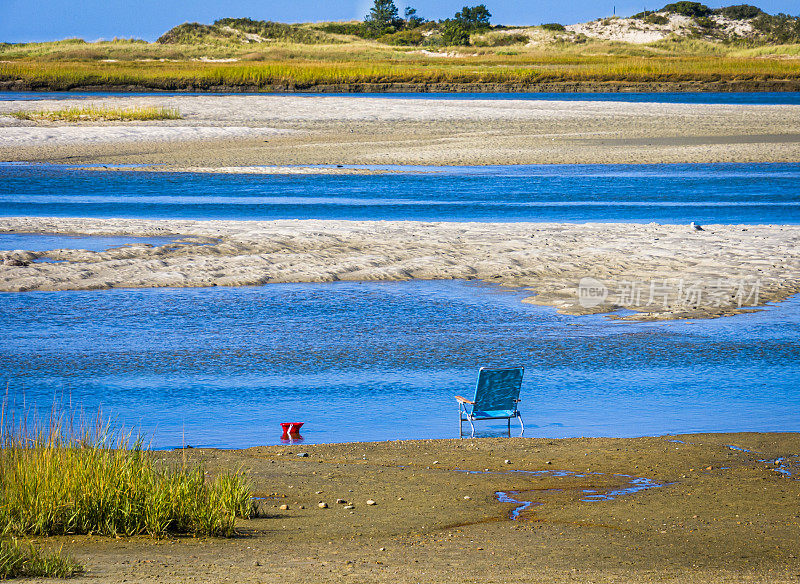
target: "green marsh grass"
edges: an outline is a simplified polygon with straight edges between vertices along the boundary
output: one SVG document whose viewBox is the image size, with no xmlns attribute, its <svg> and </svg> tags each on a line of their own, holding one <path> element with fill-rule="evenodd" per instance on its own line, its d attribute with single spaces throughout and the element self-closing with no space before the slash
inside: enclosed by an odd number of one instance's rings
<svg viewBox="0 0 800 584">
<path fill-rule="evenodd" d="M 73 559 L 59 551 L 50 553 L 41 551 L 31 545 L 26 545 L 13 538 L 6 540 L 0 540 L 0 580 L 22 577 L 34 577 L 67 578 L 83 571 L 83 567 Z"/>
<path fill-rule="evenodd" d="M 87 534 L 132 536 L 142 534 L 157 536 L 176 534 L 219 536 L 233 536 L 236 517 L 249 517 L 252 511 L 251 493 L 245 480 L 238 474 L 222 474 L 211 480 L 202 467 L 158 462 L 153 453 L 143 448 L 141 440 L 132 443 L 124 434 L 111 432 L 108 426 L 98 425 L 93 429 L 69 430 L 62 423 L 50 423 L 50 430 L 31 433 L 23 429 L 10 430 L 6 424 L 0 431 L 0 535 L 38 535 Z"/>
<path fill-rule="evenodd" d="M 74 107 L 58 110 L 24 111 L 11 113 L 10 115 L 19 119 L 30 120 L 65 121 L 70 122 L 93 121 L 141 121 L 182 119 L 178 109 L 158 107 L 112 108 L 91 106 L 89 107 Z"/>
</svg>

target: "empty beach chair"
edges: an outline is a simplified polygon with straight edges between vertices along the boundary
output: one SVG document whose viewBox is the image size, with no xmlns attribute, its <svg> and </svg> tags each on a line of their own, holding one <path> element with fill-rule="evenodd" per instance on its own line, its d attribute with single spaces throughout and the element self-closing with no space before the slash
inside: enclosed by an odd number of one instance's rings
<svg viewBox="0 0 800 584">
<path fill-rule="evenodd" d="M 460 396 L 455 396 L 458 403 L 459 415 L 459 437 L 463 435 L 463 421 L 469 421 L 471 428 L 471 437 L 475 434 L 474 420 L 506 419 L 508 423 L 508 431 L 510 437 L 510 422 L 512 418 L 519 418 L 521 430 L 520 437 L 524 432 L 524 426 L 522 418 L 517 406 L 520 401 L 520 390 L 525 367 L 516 367 L 498 369 L 480 368 L 474 401 Z"/>
</svg>

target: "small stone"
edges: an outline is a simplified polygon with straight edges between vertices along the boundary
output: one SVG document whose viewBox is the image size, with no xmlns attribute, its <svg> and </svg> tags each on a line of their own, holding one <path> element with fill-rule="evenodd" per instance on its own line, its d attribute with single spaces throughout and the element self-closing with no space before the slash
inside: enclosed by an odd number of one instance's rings
<svg viewBox="0 0 800 584">
<path fill-rule="evenodd" d="M 309 456 L 308 453 L 304 452 L 301 452 L 296 455 L 298 457 L 305 458 Z"/>
<path fill-rule="evenodd" d="M 347 502 L 346 500 L 342 499 L 337 499 L 336 502 L 338 504 L 346 504 Z"/>
<path fill-rule="evenodd" d="M 316 491 L 316 494 L 322 494 L 323 491 Z"/>
<path fill-rule="evenodd" d="M 302 510 L 303 509 L 305 509 L 304 505 L 299 505 L 299 507 L 298 508 Z"/>
<path fill-rule="evenodd" d="M 261 565 L 259 561 L 255 560 L 252 565 L 256 567 L 260 566 Z"/>
<path fill-rule="evenodd" d="M 320 502 L 318 505 L 319 508 L 323 509 L 328 508 L 328 504 L 324 502 Z"/>
<path fill-rule="evenodd" d="M 370 499 L 366 501 L 367 506 L 368 505 L 373 506 L 377 504 L 375 500 Z"/>
<path fill-rule="evenodd" d="M 398 497 L 398 501 L 401 501 L 405 499 L 402 497 Z"/>
<path fill-rule="evenodd" d="M 380 549 L 379 547 L 379 551 L 385 551 L 386 549 L 385 547 L 381 547 Z"/>
<path fill-rule="evenodd" d="M 713 467 L 712 466 L 708 466 L 707 468 L 706 466 L 706 470 L 713 470 Z"/>
<path fill-rule="evenodd" d="M 466 500 L 471 500 L 471 497 L 469 496 L 464 496 L 463 499 Z"/>
<path fill-rule="evenodd" d="M 431 464 L 437 465 L 435 464 L 439 464 L 439 462 L 440 461 L 436 460 Z"/>
<path fill-rule="evenodd" d="M 550 461 L 546 461 L 546 463 L 544 464 L 550 465 L 553 463 Z"/>
<path fill-rule="evenodd" d="M 509 464 L 512 462 L 508 459 L 507 458 L 504 462 L 504 464 Z"/>
<path fill-rule="evenodd" d="M 289 510 L 289 505 L 285 504 L 281 504 L 279 508 L 281 510 Z"/>
<path fill-rule="evenodd" d="M 347 505 L 343 507 L 346 510 L 351 510 L 356 508 L 352 505 Z"/>
</svg>

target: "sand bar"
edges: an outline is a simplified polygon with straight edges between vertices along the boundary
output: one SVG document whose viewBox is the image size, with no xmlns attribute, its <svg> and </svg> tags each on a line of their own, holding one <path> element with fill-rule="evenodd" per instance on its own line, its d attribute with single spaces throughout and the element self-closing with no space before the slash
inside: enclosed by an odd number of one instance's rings
<svg viewBox="0 0 800 584">
<path fill-rule="evenodd" d="M 735 313 L 738 309 L 782 299 L 800 291 L 800 226 L 759 226 L 709 225 L 701 232 L 684 225 L 414 222 L 318 220 L 220 221 L 34 218 L 0 218 L 0 232 L 133 236 L 174 235 L 186 238 L 180 243 L 156 247 L 139 244 L 98 252 L 65 249 L 46 252 L 3 251 L 4 265 L 0 266 L 0 291 L 78 290 L 126 287 L 195 287 L 256 285 L 294 282 L 383 281 L 418 279 L 477 279 L 504 285 L 526 287 L 532 291 L 530 302 L 554 306 L 568 314 L 602 313 L 624 308 L 636 311 L 630 318 L 659 319 L 718 316 Z M 60 263 L 37 263 L 43 257 Z"/>
<path fill-rule="evenodd" d="M 0 102 L 0 125 L 9 143 L 0 142 L 0 159 L 26 161 L 164 164 L 167 168 L 329 164 L 400 164 L 455 165 L 567 163 L 765 162 L 800 161 L 800 105 L 744 105 L 633 103 L 602 101 L 474 100 L 455 99 L 435 100 L 325 96 L 155 96 L 27 102 Z M 91 106 L 119 107 L 151 106 L 177 108 L 183 116 L 182 120 L 125 123 L 131 134 L 109 129 L 120 124 L 24 122 L 2 114 L 26 110 Z M 97 139 L 98 132 L 116 136 L 108 139 Z M 45 139 L 56 128 L 58 140 Z M 171 128 L 167 133 L 157 131 L 160 127 Z M 295 130 L 286 134 L 275 130 Z"/>
</svg>

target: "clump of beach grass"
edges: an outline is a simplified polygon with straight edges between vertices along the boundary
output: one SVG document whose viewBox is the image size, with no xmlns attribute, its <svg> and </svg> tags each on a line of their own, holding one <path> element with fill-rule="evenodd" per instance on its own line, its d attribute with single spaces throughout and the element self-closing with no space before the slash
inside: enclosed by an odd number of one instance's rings
<svg viewBox="0 0 800 584">
<path fill-rule="evenodd" d="M 83 571 L 83 567 L 73 559 L 60 550 L 56 552 L 43 552 L 31 545 L 26 545 L 13 538 L 6 540 L 0 540 L 0 580 L 22 577 L 34 577 L 67 578 Z"/>
<path fill-rule="evenodd" d="M 97 424 L 93 430 L 67 430 L 61 422 L 50 424 L 50 430 L 32 433 L 22 429 L 0 428 L 0 534 L 31 535 L 89 534 L 130 536 L 142 534 L 157 536 L 184 534 L 211 536 L 233 536 L 236 517 L 249 517 L 253 509 L 250 489 L 243 477 L 237 474 L 222 474 L 211 479 L 200 465 L 191 466 L 186 461 L 170 464 L 156 459 L 153 453 L 142 447 L 142 440 L 132 441 L 122 433 L 111 431 L 108 425 Z"/>
<path fill-rule="evenodd" d="M 64 121 L 71 122 L 96 121 L 138 121 L 169 120 L 182 119 L 179 112 L 176 108 L 155 107 L 113 108 L 92 106 L 86 107 L 73 107 L 57 110 L 19 111 L 9 115 L 24 120 Z"/>
</svg>

